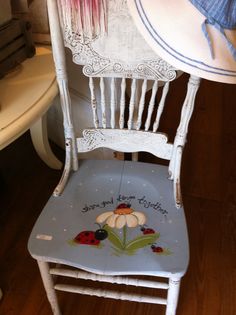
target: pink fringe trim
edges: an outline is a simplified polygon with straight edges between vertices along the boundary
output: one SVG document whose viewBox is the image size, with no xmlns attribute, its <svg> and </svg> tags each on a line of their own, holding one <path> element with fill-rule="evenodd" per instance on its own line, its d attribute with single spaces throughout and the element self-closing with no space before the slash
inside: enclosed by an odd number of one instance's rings
<svg viewBox="0 0 236 315">
<path fill-rule="evenodd" d="M 93 38 L 99 35 L 104 35 L 107 31 L 107 0 L 58 0 L 59 8 L 61 12 L 61 17 L 63 21 L 64 26 L 67 26 L 71 28 L 71 30 L 76 32 L 83 36 L 90 37 L 88 38 Z"/>
</svg>

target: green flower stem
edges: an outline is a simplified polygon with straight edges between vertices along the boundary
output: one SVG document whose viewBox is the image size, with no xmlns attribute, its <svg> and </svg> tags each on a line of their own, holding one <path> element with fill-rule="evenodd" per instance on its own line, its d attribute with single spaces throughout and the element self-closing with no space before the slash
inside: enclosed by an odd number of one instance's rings
<svg viewBox="0 0 236 315">
<path fill-rule="evenodd" d="M 127 232 L 127 227 L 128 226 L 124 225 L 123 230 L 123 246 L 124 250 L 126 246 Z"/>
</svg>

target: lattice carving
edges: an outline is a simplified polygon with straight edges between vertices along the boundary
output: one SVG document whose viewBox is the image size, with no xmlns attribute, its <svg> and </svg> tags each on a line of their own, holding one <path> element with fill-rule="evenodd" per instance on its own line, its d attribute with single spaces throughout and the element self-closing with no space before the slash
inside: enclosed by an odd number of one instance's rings
<svg viewBox="0 0 236 315">
<path fill-rule="evenodd" d="M 102 76 L 107 77 L 111 76 L 131 78 L 149 79 L 153 79 L 165 81 L 170 81 L 176 79 L 176 73 L 175 69 L 160 58 L 151 50 L 136 29 L 129 14 L 127 6 L 127 0 L 117 0 L 119 1 L 109 0 L 108 25 L 108 35 L 101 38 L 98 37 L 90 38 L 77 33 L 71 26 L 66 24 L 62 17 L 61 11 L 61 21 L 63 20 L 64 29 L 64 39 L 65 45 L 72 51 L 73 61 L 77 64 L 84 65 L 83 72 L 86 76 Z M 131 52 L 128 39 L 126 39 L 128 33 L 131 34 L 137 44 L 133 47 Z M 117 33 L 122 28 L 122 44 L 117 48 Z M 124 25 L 116 25 L 120 23 L 124 23 Z M 146 56 L 144 60 L 142 56 Z"/>
</svg>

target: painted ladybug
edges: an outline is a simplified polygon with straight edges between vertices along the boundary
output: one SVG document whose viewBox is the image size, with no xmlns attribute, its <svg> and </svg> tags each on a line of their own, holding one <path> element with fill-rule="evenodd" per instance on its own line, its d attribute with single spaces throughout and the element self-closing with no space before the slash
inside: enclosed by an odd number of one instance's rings
<svg viewBox="0 0 236 315">
<path fill-rule="evenodd" d="M 142 231 L 144 235 L 150 234 L 154 234 L 155 232 L 156 231 L 150 228 L 141 227 L 141 231 Z"/>
<path fill-rule="evenodd" d="M 74 241 L 79 244 L 90 245 L 98 245 L 100 244 L 100 240 L 96 238 L 95 233 L 94 231 L 81 231 L 74 239 Z"/>
<path fill-rule="evenodd" d="M 151 248 L 154 253 L 162 253 L 164 251 L 162 247 L 157 246 L 153 244 L 152 246 L 151 244 Z"/>
<path fill-rule="evenodd" d="M 122 203 L 118 205 L 116 209 L 129 208 L 131 207 L 131 204 Z"/>
</svg>

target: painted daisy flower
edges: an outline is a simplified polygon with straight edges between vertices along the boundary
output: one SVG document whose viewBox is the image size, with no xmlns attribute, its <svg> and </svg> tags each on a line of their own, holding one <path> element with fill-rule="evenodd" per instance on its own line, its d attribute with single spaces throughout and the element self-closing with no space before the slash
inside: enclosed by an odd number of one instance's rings
<svg viewBox="0 0 236 315">
<path fill-rule="evenodd" d="M 141 225 L 145 224 L 146 220 L 146 219 L 145 215 L 141 212 L 134 211 L 134 209 L 130 208 L 130 205 L 126 204 L 121 204 L 113 211 L 111 211 L 105 212 L 101 214 L 96 218 L 96 222 L 100 224 L 104 222 L 112 228 L 115 228 L 120 229 L 124 227 L 126 225 L 133 228 L 137 226 L 137 225 Z"/>
</svg>

